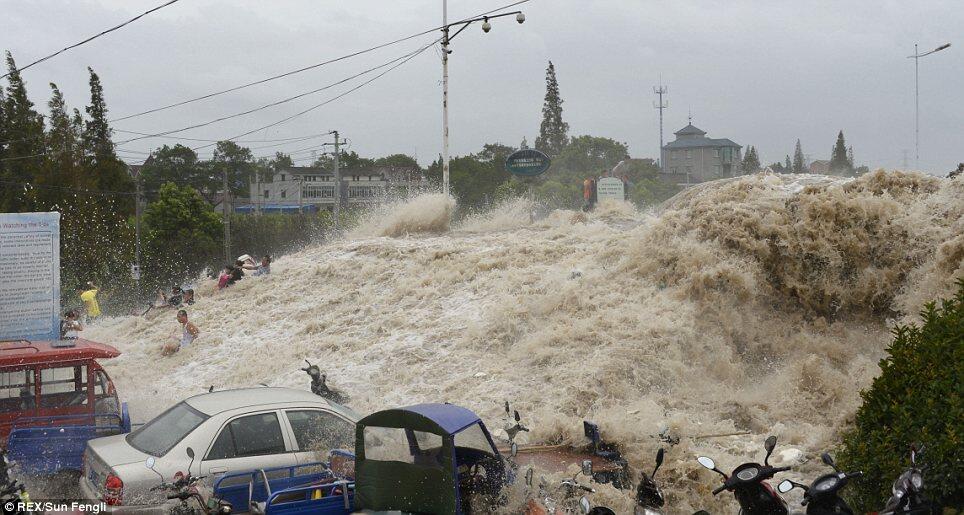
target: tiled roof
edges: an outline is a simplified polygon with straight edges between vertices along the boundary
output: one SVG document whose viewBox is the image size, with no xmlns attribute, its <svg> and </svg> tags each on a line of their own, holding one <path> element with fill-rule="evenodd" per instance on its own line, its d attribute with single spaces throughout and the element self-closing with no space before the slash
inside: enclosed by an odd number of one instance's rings
<svg viewBox="0 0 964 515">
<path fill-rule="evenodd" d="M 668 149 L 693 148 L 720 147 L 729 147 L 742 148 L 742 146 L 726 138 L 721 138 L 717 139 L 700 136 L 683 139 L 678 139 L 672 142 L 667 143 L 663 148 Z"/>
</svg>

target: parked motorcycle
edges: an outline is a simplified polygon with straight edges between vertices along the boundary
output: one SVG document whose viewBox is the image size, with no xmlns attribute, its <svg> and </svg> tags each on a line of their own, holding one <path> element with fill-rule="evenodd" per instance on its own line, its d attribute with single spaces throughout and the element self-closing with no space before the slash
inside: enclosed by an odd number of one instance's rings
<svg viewBox="0 0 964 515">
<path fill-rule="evenodd" d="M 172 482 L 165 481 L 163 475 L 154 469 L 155 461 L 154 457 L 149 457 L 145 462 L 146 467 L 158 474 L 161 480 L 160 484 L 151 488 L 151 491 L 165 492 L 168 500 L 174 500 L 179 501 L 169 508 L 170 515 L 231 515 L 233 506 L 228 502 L 210 496 L 205 500 L 200 488 L 199 483 L 207 476 L 191 476 L 190 472 L 195 456 L 193 449 L 189 446 L 186 452 L 191 461 L 188 466 L 188 473 L 177 472 L 174 476 Z"/>
<path fill-rule="evenodd" d="M 923 476 L 923 467 L 918 467 L 916 463 L 918 455 L 923 452 L 923 447 L 919 449 L 912 445 L 910 452 L 911 466 L 898 477 L 893 484 L 891 497 L 880 512 L 880 515 L 916 514 L 939 513 L 938 507 L 928 500 L 924 495 L 925 486 Z"/>
<path fill-rule="evenodd" d="M 724 480 L 724 484 L 712 491 L 715 496 L 724 490 L 733 492 L 740 506 L 740 515 L 789 515 L 788 505 L 766 481 L 779 472 L 790 470 L 790 467 L 769 467 L 768 460 L 775 447 L 777 440 L 775 436 L 769 436 L 765 442 L 766 454 L 763 465 L 756 463 L 745 463 L 737 467 L 729 476 L 717 468 L 714 461 L 710 458 L 705 456 L 698 456 L 698 462 L 705 467 L 721 475 Z"/>
<path fill-rule="evenodd" d="M 804 498 L 801 504 L 807 507 L 806 511 L 807 515 L 853 515 L 853 512 L 843 498 L 839 497 L 839 492 L 846 486 L 850 479 L 862 476 L 862 472 L 845 473 L 840 471 L 829 454 L 825 452 L 821 456 L 823 463 L 831 467 L 835 472 L 819 476 L 809 487 L 789 480 L 785 480 L 778 484 L 777 489 L 780 493 L 785 493 L 795 488 L 800 488 L 804 490 Z"/>
<path fill-rule="evenodd" d="M 658 486 L 654 481 L 655 475 L 663 462 L 664 456 L 664 451 L 662 447 L 657 451 L 656 460 L 656 464 L 652 473 L 649 475 L 642 471 L 640 481 L 637 487 L 636 500 L 635 515 L 663 515 L 662 507 L 664 506 L 665 502 L 664 496 Z"/>
<path fill-rule="evenodd" d="M 16 503 L 18 502 L 27 503 L 31 502 L 30 497 L 24 485 L 9 475 L 9 462 L 5 451 L 0 449 L 0 502 L 4 503 L 11 502 Z"/>
<path fill-rule="evenodd" d="M 321 373 L 320 368 L 316 365 L 312 365 L 306 358 L 307 367 L 300 369 L 307 373 L 311 379 L 311 383 L 310 388 L 313 393 L 338 404 L 344 404 L 350 401 L 349 397 L 336 390 L 330 389 L 326 384 L 326 375 Z"/>
<path fill-rule="evenodd" d="M 594 489 L 579 482 L 577 477 L 582 474 L 592 479 L 592 461 L 584 460 L 581 465 L 581 469 L 571 478 L 565 478 L 554 488 L 550 489 L 548 480 L 544 476 L 540 478 L 538 497 L 527 501 L 525 515 L 558 515 L 579 512 L 592 515 L 616 515 L 612 510 L 604 506 L 593 507 L 586 494 L 595 493 Z M 532 474 L 530 469 L 526 475 L 526 486 L 531 489 Z"/>
</svg>

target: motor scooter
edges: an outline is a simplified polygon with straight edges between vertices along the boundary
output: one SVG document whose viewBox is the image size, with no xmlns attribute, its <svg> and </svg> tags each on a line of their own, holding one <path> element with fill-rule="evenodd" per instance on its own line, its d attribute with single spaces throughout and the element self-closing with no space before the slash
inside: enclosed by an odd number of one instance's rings
<svg viewBox="0 0 964 515">
<path fill-rule="evenodd" d="M 733 493 L 739 503 L 741 515 L 789 515 L 789 510 L 787 504 L 780 496 L 766 481 L 779 472 L 790 470 L 790 467 L 775 467 L 769 466 L 768 461 L 775 447 L 777 440 L 775 436 L 769 436 L 765 442 L 766 454 L 763 465 L 753 462 L 741 464 L 729 476 L 717 468 L 714 461 L 710 458 L 705 456 L 698 456 L 698 462 L 705 467 L 721 475 L 724 480 L 723 485 L 713 490 L 713 496 L 725 490 Z"/>
<path fill-rule="evenodd" d="M 147 458 L 145 466 L 156 473 L 161 478 L 161 483 L 150 490 L 166 493 L 166 499 L 177 502 L 167 508 L 170 515 L 231 515 L 233 507 L 229 502 L 209 496 L 206 501 L 202 494 L 200 483 L 206 476 L 191 476 L 190 472 L 195 456 L 194 450 L 188 446 L 186 452 L 191 461 L 188 466 L 188 473 L 177 472 L 174 476 L 172 482 L 166 482 L 162 474 L 154 469 L 155 461 L 153 456 Z"/>
<path fill-rule="evenodd" d="M 663 515 L 662 507 L 664 506 L 665 502 L 664 496 L 655 481 L 655 475 L 663 462 L 664 456 L 664 449 L 659 447 L 656 457 L 656 464 L 652 473 L 649 475 L 642 471 L 640 481 L 637 487 L 636 498 L 636 505 L 634 511 L 635 515 Z"/>
<path fill-rule="evenodd" d="M 825 452 L 821 456 L 823 463 L 831 467 L 835 473 L 825 474 L 817 478 L 809 487 L 805 485 L 789 480 L 785 480 L 778 484 L 777 489 L 780 493 L 786 493 L 795 488 L 800 488 L 804 490 L 804 498 L 800 505 L 807 506 L 806 515 L 855 515 L 844 499 L 838 493 L 846 486 L 850 479 L 862 476 L 862 472 L 845 473 L 840 471 L 829 454 Z"/>
<path fill-rule="evenodd" d="M 924 494 L 925 486 L 923 474 L 925 466 L 917 467 L 917 457 L 923 453 L 923 446 L 919 449 L 912 445 L 910 451 L 910 458 L 911 466 L 896 479 L 892 487 L 892 495 L 878 515 L 924 514 L 939 513 L 939 507 L 926 498 Z"/>
</svg>

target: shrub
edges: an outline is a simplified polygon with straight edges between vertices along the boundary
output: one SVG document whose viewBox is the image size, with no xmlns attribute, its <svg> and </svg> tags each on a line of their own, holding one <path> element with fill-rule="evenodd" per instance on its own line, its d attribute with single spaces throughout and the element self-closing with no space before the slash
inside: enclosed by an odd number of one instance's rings
<svg viewBox="0 0 964 515">
<path fill-rule="evenodd" d="M 839 461 L 848 470 L 862 470 L 865 477 L 852 483 L 849 493 L 857 512 L 875 511 L 881 508 L 889 496 L 892 483 L 909 464 L 908 451 L 911 443 L 925 446 L 919 464 L 923 464 L 926 494 L 930 499 L 949 507 L 964 507 L 964 404 L 964 278 L 958 282 L 958 291 L 952 299 L 926 305 L 921 314 L 923 321 L 921 325 L 899 325 L 894 330 L 894 339 L 880 363 L 881 373 L 873 382 L 869 390 L 862 392 L 863 403 L 856 415 L 853 427 L 845 435 Z"/>
</svg>

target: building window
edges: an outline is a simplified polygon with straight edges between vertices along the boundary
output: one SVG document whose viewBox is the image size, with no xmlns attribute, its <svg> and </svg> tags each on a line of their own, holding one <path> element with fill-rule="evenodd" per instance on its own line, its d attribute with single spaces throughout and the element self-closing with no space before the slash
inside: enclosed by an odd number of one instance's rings
<svg viewBox="0 0 964 515">
<path fill-rule="evenodd" d="M 282 190 L 281 193 L 281 198 L 286 198 L 286 190 Z"/>
<path fill-rule="evenodd" d="M 282 182 L 286 180 L 285 178 L 285 174 L 281 174 L 280 177 Z"/>
<path fill-rule="evenodd" d="M 267 199 L 268 197 L 269 199 L 269 190 L 264 190 L 264 192 L 263 197 Z"/>
<path fill-rule="evenodd" d="M 685 169 L 687 174 L 692 174 L 693 167 L 691 166 L 686 166 Z"/>
<path fill-rule="evenodd" d="M 714 157 L 720 158 L 720 150 L 719 148 L 715 148 L 713 152 Z"/>
<path fill-rule="evenodd" d="M 672 150 L 674 151 L 671 151 L 671 159 L 677 159 L 678 155 L 678 153 L 676 150 Z"/>
<path fill-rule="evenodd" d="M 691 159 L 691 150 L 687 149 L 685 152 L 685 158 L 689 159 L 690 157 Z"/>
</svg>

